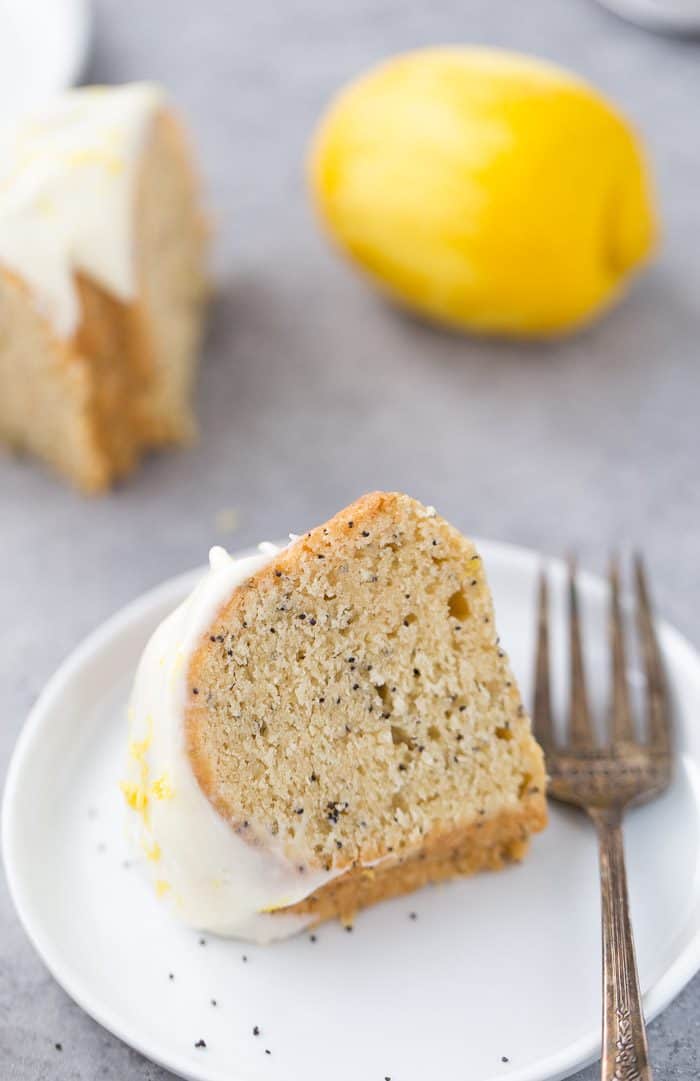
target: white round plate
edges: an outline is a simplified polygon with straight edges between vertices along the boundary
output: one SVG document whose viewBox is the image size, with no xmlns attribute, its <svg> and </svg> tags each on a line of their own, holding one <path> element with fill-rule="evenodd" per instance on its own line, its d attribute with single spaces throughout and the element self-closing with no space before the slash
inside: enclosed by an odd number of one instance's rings
<svg viewBox="0 0 700 1081">
<path fill-rule="evenodd" d="M 549 828 L 535 839 L 525 863 L 496 874 L 485 874 L 381 904 L 359 915 L 351 935 L 334 923 L 275 946 L 259 947 L 199 934 L 172 921 L 129 860 L 119 780 L 125 748 L 125 704 L 135 664 L 152 629 L 189 590 L 196 576 L 187 575 L 146 594 L 90 636 L 50 681 L 23 730 L 8 775 L 3 812 L 5 862 L 11 893 L 27 933 L 56 979 L 89 1014 L 136 1049 L 185 1078 L 212 1081 L 341 1081 L 424 1081 L 428 1077 L 462 1077 L 490 1081 L 540 1081 L 561 1078 L 595 1057 L 599 1044 L 600 988 L 598 871 L 594 832 L 581 815 L 554 805 Z M 700 658 L 674 630 L 663 625 L 661 638 L 677 703 L 678 759 L 674 785 L 661 799 L 629 814 L 626 831 L 632 909 L 648 1015 L 659 1012 L 700 967 Z M 500 631 L 529 701 L 537 554 L 484 542 L 481 548 L 495 596 Z M 582 577 L 586 619 L 603 635 L 605 590 L 600 580 Z M 603 637 L 588 657 L 590 683 L 602 687 L 607 675 Z M 564 656 L 556 656 L 557 693 L 562 692 Z M 553 578 L 563 584 L 562 567 L 552 564 Z"/>
<path fill-rule="evenodd" d="M 0 124 L 38 105 L 53 94 L 69 86 L 78 79 L 86 56 L 90 36 L 91 0 L 0 0 Z"/>
<path fill-rule="evenodd" d="M 652 30 L 685 35 L 694 35 L 700 32 L 700 0 L 598 0 L 601 4 L 623 18 Z"/>
</svg>

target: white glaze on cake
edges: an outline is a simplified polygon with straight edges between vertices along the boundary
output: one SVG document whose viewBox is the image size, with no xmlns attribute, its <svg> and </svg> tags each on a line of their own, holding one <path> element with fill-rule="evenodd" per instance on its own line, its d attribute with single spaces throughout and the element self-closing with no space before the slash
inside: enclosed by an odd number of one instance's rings
<svg viewBox="0 0 700 1081">
<path fill-rule="evenodd" d="M 134 208 L 141 156 L 153 115 L 164 103 L 163 91 L 151 84 L 132 84 L 118 87 L 90 87 L 68 91 L 47 104 L 42 111 L 0 131 L 0 264 L 23 279 L 35 295 L 37 304 L 59 337 L 69 337 L 79 324 L 79 303 L 74 281 L 75 271 L 84 272 L 122 301 L 132 299 L 137 291 L 134 239 Z"/>
<path fill-rule="evenodd" d="M 271 910 L 296 903 L 334 877 L 334 872 L 324 872 L 292 862 L 272 839 L 264 848 L 246 843 L 214 809 L 198 785 L 185 749 L 184 721 L 186 694 L 186 676 L 190 659 L 210 625 L 235 589 L 268 563 L 279 549 L 266 544 L 261 554 L 234 561 L 222 548 L 211 549 L 209 572 L 186 601 L 159 626 L 147 646 L 138 669 L 129 710 L 130 738 L 127 780 L 122 786 L 130 808 L 134 837 L 159 894 L 191 926 L 262 943 L 294 934 L 310 922 L 310 917 L 270 915 Z"/>
</svg>

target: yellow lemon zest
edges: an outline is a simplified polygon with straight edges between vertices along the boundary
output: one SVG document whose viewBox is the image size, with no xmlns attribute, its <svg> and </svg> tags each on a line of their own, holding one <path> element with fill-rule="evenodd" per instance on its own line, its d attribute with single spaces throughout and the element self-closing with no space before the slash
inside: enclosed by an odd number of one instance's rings
<svg viewBox="0 0 700 1081">
<path fill-rule="evenodd" d="M 108 173 L 115 174 L 122 172 L 124 168 L 124 161 L 112 152 L 98 147 L 87 148 L 71 152 L 64 158 L 69 167 L 76 168 L 93 165 L 103 167 Z"/>
<path fill-rule="evenodd" d="M 171 885 L 168 881 L 161 879 L 155 881 L 155 889 L 157 897 L 162 897 L 172 888 Z"/>
<path fill-rule="evenodd" d="M 120 788 L 127 804 L 130 808 L 139 813 L 143 812 L 148 802 L 148 797 L 143 787 L 139 784 L 133 782 L 121 781 Z"/>
<path fill-rule="evenodd" d="M 148 841 L 144 839 L 143 844 L 143 849 L 147 859 L 152 862 L 158 862 L 161 857 L 161 848 L 157 841 L 148 842 Z"/>
<path fill-rule="evenodd" d="M 152 782 L 150 790 L 154 798 L 158 800 L 165 800 L 172 799 L 175 793 L 173 788 L 168 779 L 166 772 Z"/>
<path fill-rule="evenodd" d="M 293 902 L 291 897 L 284 897 L 270 905 L 263 907 L 259 910 L 262 913 L 271 913 L 288 906 L 293 903 Z"/>
<path fill-rule="evenodd" d="M 121 782 L 120 786 L 128 805 L 143 817 L 144 824 L 148 826 L 149 816 L 149 799 L 148 795 L 149 783 L 149 768 L 147 753 L 152 741 L 153 719 L 150 713 L 146 719 L 146 734 L 141 740 L 130 740 L 128 747 L 128 754 L 138 768 L 138 782 Z"/>
</svg>

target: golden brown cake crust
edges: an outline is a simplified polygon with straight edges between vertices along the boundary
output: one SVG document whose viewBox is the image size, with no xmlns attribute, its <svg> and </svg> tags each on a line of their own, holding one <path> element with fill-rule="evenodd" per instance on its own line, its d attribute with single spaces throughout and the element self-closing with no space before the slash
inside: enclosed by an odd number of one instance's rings
<svg viewBox="0 0 700 1081">
<path fill-rule="evenodd" d="M 338 918 L 345 923 L 350 923 L 358 911 L 381 901 L 412 892 L 424 886 L 475 873 L 482 870 L 499 870 L 509 863 L 522 860 L 528 848 L 530 834 L 542 830 L 547 824 L 546 806 L 543 800 L 534 795 L 528 799 L 521 812 L 505 812 L 469 826 L 438 832 L 417 851 L 373 868 L 355 867 L 293 906 L 278 910 L 280 914 L 313 915 L 312 927 L 328 919 Z"/>
</svg>

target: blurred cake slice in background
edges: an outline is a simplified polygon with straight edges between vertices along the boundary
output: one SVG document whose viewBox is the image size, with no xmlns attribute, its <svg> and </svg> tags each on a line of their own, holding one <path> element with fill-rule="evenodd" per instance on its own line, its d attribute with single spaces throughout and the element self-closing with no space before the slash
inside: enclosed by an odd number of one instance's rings
<svg viewBox="0 0 700 1081">
<path fill-rule="evenodd" d="M 0 132 L 0 438 L 14 447 L 38 456 L 85 491 L 100 491 L 131 471 L 148 448 L 189 441 L 195 428 L 189 400 L 196 368 L 205 295 L 204 263 L 206 234 L 192 158 L 184 134 L 161 89 L 148 83 L 115 87 L 90 87 L 66 92 L 36 114 Z"/>
</svg>

